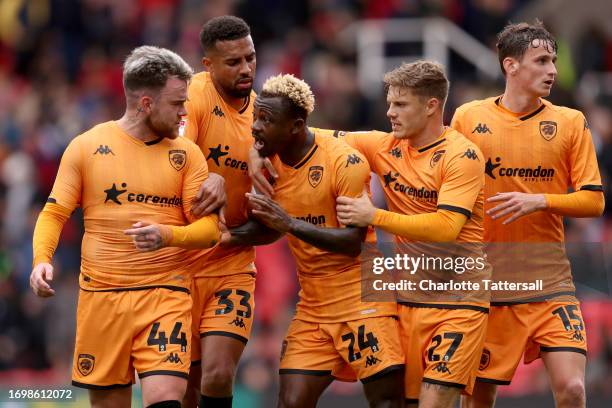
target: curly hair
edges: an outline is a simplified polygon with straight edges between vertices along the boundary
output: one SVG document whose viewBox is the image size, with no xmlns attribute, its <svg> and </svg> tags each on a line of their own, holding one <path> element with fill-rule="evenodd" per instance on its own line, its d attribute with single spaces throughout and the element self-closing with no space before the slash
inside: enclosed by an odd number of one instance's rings
<svg viewBox="0 0 612 408">
<path fill-rule="evenodd" d="M 205 53 L 215 47 L 217 41 L 230 41 L 244 38 L 250 35 L 250 28 L 244 20 L 238 17 L 229 15 L 217 17 L 211 19 L 204 24 L 200 32 L 200 41 Z"/>
<path fill-rule="evenodd" d="M 536 19 L 533 25 L 524 22 L 515 24 L 509 24 L 498 34 L 496 47 L 498 51 L 498 56 L 501 69 L 504 75 L 507 75 L 503 65 L 504 59 L 508 57 L 514 58 L 520 61 L 529 47 L 534 47 L 543 46 L 550 52 L 557 52 L 557 44 L 555 39 L 550 32 L 546 29 L 541 21 Z M 540 40 L 540 44 L 534 45 L 534 40 Z"/>
<path fill-rule="evenodd" d="M 267 79 L 264 84 L 260 95 L 263 97 L 285 97 L 297 111 L 301 111 L 306 115 L 310 113 L 314 110 L 315 100 L 314 95 L 309 85 L 305 82 L 290 74 L 281 74 Z"/>
<path fill-rule="evenodd" d="M 416 95 L 429 98 L 436 98 L 444 104 L 448 94 L 449 82 L 445 74 L 443 66 L 437 62 L 420 60 L 412 63 L 404 63 L 399 67 L 385 74 L 383 79 L 386 92 L 388 92 L 390 86 L 394 86 L 398 87 L 411 89 Z"/>
<path fill-rule="evenodd" d="M 154 90 L 158 90 L 164 87 L 167 81 L 170 76 L 176 76 L 182 80 L 189 81 L 193 74 L 193 69 L 177 54 L 167 49 L 153 46 L 142 46 L 133 50 L 126 59 L 123 66 L 123 82 L 125 90 L 128 92 L 140 90 L 146 88 Z"/>
</svg>

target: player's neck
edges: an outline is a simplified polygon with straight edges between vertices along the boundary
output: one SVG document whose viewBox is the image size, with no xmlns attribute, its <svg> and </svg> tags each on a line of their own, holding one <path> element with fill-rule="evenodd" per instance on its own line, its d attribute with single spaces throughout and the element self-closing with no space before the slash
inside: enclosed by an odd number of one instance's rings
<svg viewBox="0 0 612 408">
<path fill-rule="evenodd" d="M 133 112 L 128 110 L 120 119 L 116 121 L 117 125 L 128 135 L 145 143 L 159 139 L 160 137 L 153 132 L 145 124 L 136 111 Z"/>
<path fill-rule="evenodd" d="M 307 128 L 305 128 L 303 133 L 285 150 L 279 152 L 278 154 L 281 161 L 284 164 L 292 167 L 299 163 L 309 152 L 311 150 L 314 143 L 314 134 Z"/>
<path fill-rule="evenodd" d="M 441 120 L 439 121 L 430 121 L 422 131 L 418 134 L 408 139 L 408 141 L 411 147 L 417 149 L 428 145 L 432 143 L 440 137 L 445 131 L 445 127 Z"/>
<path fill-rule="evenodd" d="M 502 96 L 500 101 L 503 106 L 510 111 L 516 113 L 524 113 L 533 111 L 539 107 L 542 103 L 540 97 L 529 94 L 508 84 L 507 85 L 504 93 Z"/>
<path fill-rule="evenodd" d="M 234 97 L 229 94 L 213 79 L 212 81 L 215 88 L 217 92 L 225 102 L 237 111 L 239 111 L 245 106 L 246 97 Z"/>
</svg>

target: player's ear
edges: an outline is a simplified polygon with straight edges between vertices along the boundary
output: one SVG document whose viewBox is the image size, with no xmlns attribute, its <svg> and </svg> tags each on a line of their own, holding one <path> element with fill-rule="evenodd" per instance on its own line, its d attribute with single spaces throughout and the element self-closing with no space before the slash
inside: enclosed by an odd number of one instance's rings
<svg viewBox="0 0 612 408">
<path fill-rule="evenodd" d="M 434 114 L 439 108 L 440 107 L 440 103 L 439 99 L 435 98 L 429 98 L 426 102 L 426 111 L 428 116 L 430 116 Z"/>
<path fill-rule="evenodd" d="M 297 118 L 293 121 L 292 132 L 293 133 L 299 133 L 303 130 L 306 125 L 306 123 L 304 119 L 302 118 Z"/>
<path fill-rule="evenodd" d="M 515 59 L 511 57 L 506 57 L 503 61 L 503 66 L 505 71 L 507 75 L 515 75 L 517 70 L 518 70 L 518 61 Z"/>
<path fill-rule="evenodd" d="M 143 112 L 148 114 L 151 113 L 152 107 L 153 98 L 148 95 L 144 95 L 140 98 L 137 110 L 140 112 Z"/>
<path fill-rule="evenodd" d="M 210 72 L 210 68 L 212 64 L 212 63 L 211 59 L 205 56 L 205 57 L 202 58 L 202 63 L 205 69 Z"/>
</svg>

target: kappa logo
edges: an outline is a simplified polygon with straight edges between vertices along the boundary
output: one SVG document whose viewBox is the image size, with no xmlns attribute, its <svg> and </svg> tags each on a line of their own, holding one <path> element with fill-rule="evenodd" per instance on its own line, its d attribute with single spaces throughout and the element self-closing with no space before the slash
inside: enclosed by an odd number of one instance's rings
<svg viewBox="0 0 612 408">
<path fill-rule="evenodd" d="M 224 117 L 225 115 L 224 113 L 218 105 L 216 105 L 212 111 L 213 114 L 219 117 Z"/>
<path fill-rule="evenodd" d="M 373 355 L 371 355 L 366 357 L 366 361 L 365 366 L 366 368 L 377 364 L 378 363 L 382 361 L 375 356 Z"/>
<path fill-rule="evenodd" d="M 167 153 L 169 154 L 169 159 L 170 163 L 175 170 L 179 171 L 185 166 L 186 162 L 186 151 L 184 150 L 171 150 Z"/>
<path fill-rule="evenodd" d="M 491 354 L 489 350 L 485 348 L 482 353 L 479 366 L 479 370 L 483 370 L 487 368 L 489 366 L 491 358 Z"/>
<path fill-rule="evenodd" d="M 486 123 L 483 124 L 479 123 L 478 124 L 471 133 L 477 133 L 481 134 L 486 133 L 492 134 L 492 132 L 488 127 Z"/>
<path fill-rule="evenodd" d="M 246 326 L 243 319 L 240 317 L 236 317 L 236 318 L 228 323 L 228 324 L 232 325 L 232 324 L 240 328 L 246 328 Z"/>
<path fill-rule="evenodd" d="M 345 167 L 363 162 L 363 161 L 360 157 L 355 154 L 349 154 L 347 158 L 347 162 Z"/>
<path fill-rule="evenodd" d="M 388 152 L 391 156 L 392 156 L 396 158 L 402 158 L 402 153 L 400 147 L 396 147 L 392 149 Z"/>
<path fill-rule="evenodd" d="M 445 150 L 439 150 L 434 152 L 431 159 L 430 160 L 430 167 L 433 168 L 440 160 L 445 152 Z"/>
<path fill-rule="evenodd" d="M 576 329 L 572 337 L 573 340 L 580 342 L 584 341 L 584 338 L 580 330 L 581 329 Z"/>
<path fill-rule="evenodd" d="M 95 356 L 88 354 L 79 354 L 77 362 L 77 367 L 79 372 L 84 376 L 88 375 L 94 370 L 95 364 Z"/>
<path fill-rule="evenodd" d="M 98 154 L 102 155 L 106 155 L 110 154 L 115 155 L 111 148 L 109 146 L 105 145 L 100 145 L 93 154 L 94 155 Z"/>
<path fill-rule="evenodd" d="M 545 140 L 549 141 L 553 139 L 556 135 L 557 131 L 557 123 L 553 121 L 540 121 L 539 126 L 539 130 L 541 135 Z"/>
<path fill-rule="evenodd" d="M 468 148 L 460 158 L 467 157 L 468 159 L 477 160 L 479 161 L 479 159 L 475 150 L 473 149 Z"/>
<path fill-rule="evenodd" d="M 168 362 L 176 364 L 181 364 L 183 363 L 178 354 L 179 353 L 169 353 L 169 355 L 162 361 L 164 362 Z"/>
<path fill-rule="evenodd" d="M 440 362 L 432 369 L 435 371 L 442 373 L 452 374 L 448 367 L 446 362 Z"/>
<path fill-rule="evenodd" d="M 312 166 L 309 168 L 308 179 L 310 185 L 314 188 L 316 188 L 320 183 L 322 179 L 324 169 L 323 166 L 321 166 L 315 165 L 317 166 Z"/>
</svg>

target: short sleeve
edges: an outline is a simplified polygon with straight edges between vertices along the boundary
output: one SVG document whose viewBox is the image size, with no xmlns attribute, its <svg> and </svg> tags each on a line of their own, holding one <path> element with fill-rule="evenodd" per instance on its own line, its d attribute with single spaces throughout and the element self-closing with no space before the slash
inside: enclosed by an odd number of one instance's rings
<svg viewBox="0 0 612 408">
<path fill-rule="evenodd" d="M 585 117 L 581 113 L 575 120 L 573 124 L 574 131 L 572 137 L 572 145 L 569 151 L 569 161 L 571 182 L 571 186 L 576 190 L 582 190 L 603 191 L 599 169 L 591 133 Z"/>
<path fill-rule="evenodd" d="M 352 149 L 346 149 L 345 153 L 341 154 L 335 161 L 335 189 L 337 196 L 359 197 L 364 190 L 369 183 L 370 173 L 370 168 L 366 159 L 358 152 Z"/>
<path fill-rule="evenodd" d="M 202 153 L 196 145 L 189 143 L 188 149 L 186 149 L 188 153 L 187 162 L 183 179 L 182 193 L 183 209 L 185 217 L 192 223 L 195 219 L 191 213 L 191 208 L 195 197 L 198 192 L 201 185 L 208 177 L 208 169 L 206 161 Z"/>
</svg>

